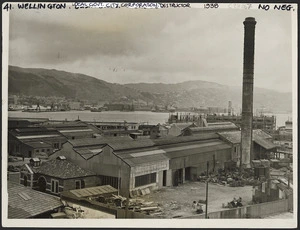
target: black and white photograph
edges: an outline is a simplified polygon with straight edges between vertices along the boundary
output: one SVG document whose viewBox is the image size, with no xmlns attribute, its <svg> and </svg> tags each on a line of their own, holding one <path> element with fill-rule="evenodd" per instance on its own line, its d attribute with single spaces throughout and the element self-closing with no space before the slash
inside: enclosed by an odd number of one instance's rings
<svg viewBox="0 0 300 230">
<path fill-rule="evenodd" d="M 146 227 L 259 227 L 297 227 L 297 105 L 297 43 L 297 4 L 205 3 L 177 3 L 67 2 L 7 2 L 2 5 L 3 22 L 2 65 L 2 224 L 9 227 L 49 226 Z M 232 226 L 220 224 L 230 218 Z"/>
</svg>

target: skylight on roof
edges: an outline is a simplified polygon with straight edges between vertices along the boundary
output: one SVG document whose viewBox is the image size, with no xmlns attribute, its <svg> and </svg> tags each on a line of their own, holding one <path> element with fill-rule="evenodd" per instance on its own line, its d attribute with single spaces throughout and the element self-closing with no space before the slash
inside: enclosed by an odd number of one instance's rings
<svg viewBox="0 0 300 230">
<path fill-rule="evenodd" d="M 23 198 L 23 199 L 27 201 L 28 200 L 32 199 L 29 195 L 24 192 L 20 192 L 22 193 L 18 193 L 19 196 Z"/>
</svg>

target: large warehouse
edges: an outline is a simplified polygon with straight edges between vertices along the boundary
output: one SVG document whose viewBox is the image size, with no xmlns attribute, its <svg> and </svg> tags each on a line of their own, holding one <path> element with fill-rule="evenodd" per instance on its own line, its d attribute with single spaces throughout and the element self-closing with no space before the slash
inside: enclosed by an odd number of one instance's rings
<svg viewBox="0 0 300 230">
<path fill-rule="evenodd" d="M 94 172 L 101 178 L 102 185 L 109 184 L 119 189 L 121 194 L 125 194 L 129 191 L 133 192 L 137 190 L 149 188 L 151 190 L 158 189 L 165 186 L 177 185 L 187 180 L 193 180 L 202 173 L 206 171 L 206 162 L 209 161 L 211 166 L 209 170 L 216 170 L 224 167 L 224 162 L 231 161 L 232 147 L 224 141 L 220 140 L 218 134 L 205 134 L 201 135 L 161 138 L 152 140 L 148 139 L 133 140 L 128 137 L 70 140 L 63 145 L 62 149 L 53 154 L 50 158 L 55 158 L 59 156 L 64 156 L 70 161 L 75 163 L 81 167 Z"/>
</svg>

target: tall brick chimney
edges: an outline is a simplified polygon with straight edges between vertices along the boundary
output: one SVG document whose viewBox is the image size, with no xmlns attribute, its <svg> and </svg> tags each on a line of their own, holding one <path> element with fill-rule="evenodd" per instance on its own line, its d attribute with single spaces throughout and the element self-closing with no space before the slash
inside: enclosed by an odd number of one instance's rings
<svg viewBox="0 0 300 230">
<path fill-rule="evenodd" d="M 232 103 L 230 100 L 228 103 L 228 116 L 231 116 L 232 114 Z"/>
<path fill-rule="evenodd" d="M 254 65 L 254 57 L 255 35 L 255 27 L 256 23 L 255 18 L 251 17 L 247 17 L 243 23 L 244 25 L 244 48 L 243 71 L 243 81 L 242 104 L 242 112 L 241 135 L 241 160 L 240 164 L 241 168 L 251 168 L 251 160 L 253 159 L 252 142 L 252 132 L 253 110 L 253 87 Z"/>
</svg>

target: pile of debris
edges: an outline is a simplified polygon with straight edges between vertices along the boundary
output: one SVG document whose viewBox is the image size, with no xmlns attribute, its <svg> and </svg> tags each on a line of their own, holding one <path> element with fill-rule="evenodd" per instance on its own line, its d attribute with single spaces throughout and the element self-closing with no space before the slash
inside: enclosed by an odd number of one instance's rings
<svg viewBox="0 0 300 230">
<path fill-rule="evenodd" d="M 147 202 L 143 199 L 137 198 L 131 199 L 129 199 L 128 206 L 128 210 L 134 211 L 135 212 L 139 212 L 148 215 L 158 215 L 162 213 L 162 211 L 158 204 L 153 202 Z M 115 207 L 125 209 L 127 204 L 127 198 L 123 197 L 123 196 L 111 194 L 113 195 L 109 197 L 98 197 L 97 196 L 96 201 L 103 203 L 114 205 Z"/>
<path fill-rule="evenodd" d="M 241 207 L 243 206 L 242 202 L 242 198 L 240 196 L 239 199 L 234 198 L 233 200 L 227 203 L 227 205 L 223 204 L 222 207 L 225 208 L 234 208 Z"/>
<path fill-rule="evenodd" d="M 254 186 L 259 184 L 258 180 L 255 180 L 253 174 L 254 176 L 254 174 L 253 170 L 245 171 L 241 173 L 238 169 L 228 171 L 228 170 L 219 169 L 217 173 L 210 173 L 207 177 L 206 173 L 202 173 L 201 176 L 198 177 L 198 181 L 202 182 L 206 182 L 208 179 L 208 182 L 218 184 L 224 185 L 228 185 L 232 187 L 242 187 L 246 185 L 249 185 Z"/>
</svg>

